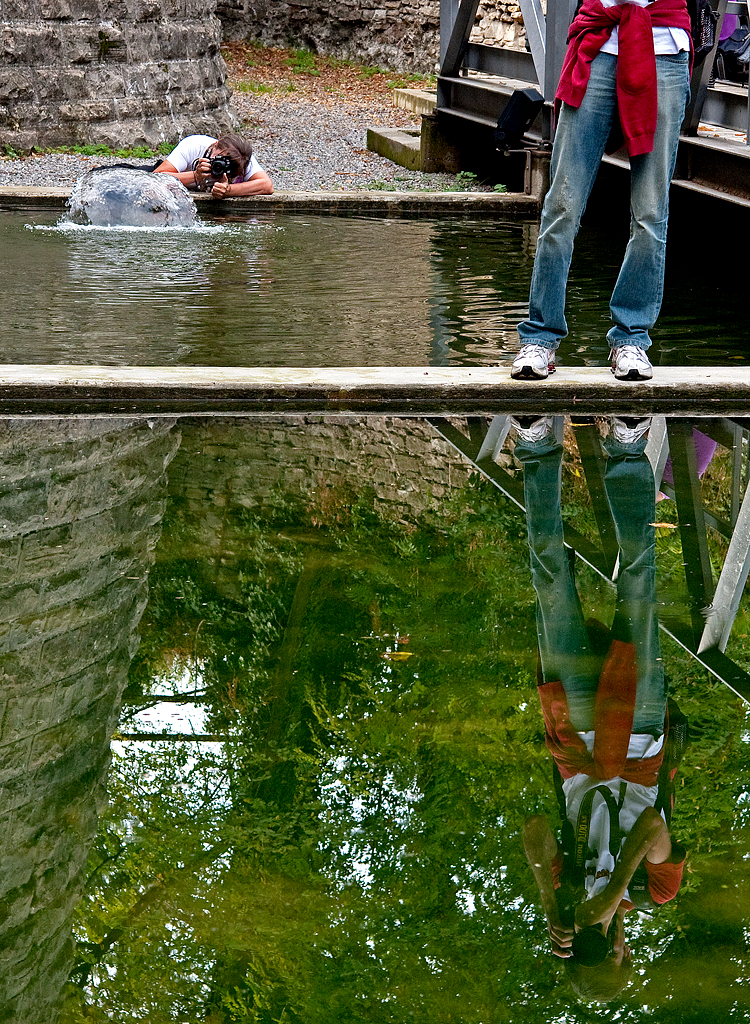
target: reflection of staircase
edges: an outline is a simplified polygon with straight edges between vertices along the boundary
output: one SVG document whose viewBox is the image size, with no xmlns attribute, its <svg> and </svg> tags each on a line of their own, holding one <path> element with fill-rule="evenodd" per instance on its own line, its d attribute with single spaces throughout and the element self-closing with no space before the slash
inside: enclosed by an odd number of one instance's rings
<svg viewBox="0 0 750 1024">
<path fill-rule="evenodd" d="M 676 500 L 689 610 L 687 616 L 660 613 L 660 626 L 710 672 L 750 703 L 750 674 L 724 654 L 750 569 L 750 490 L 748 486 L 750 442 L 750 424 L 747 420 L 701 419 L 692 424 L 681 418 L 653 417 L 646 454 L 654 470 L 656 487 Z M 610 584 L 616 578 L 618 550 L 614 525 L 604 489 L 604 461 L 597 428 L 592 420 L 572 425 L 584 472 L 598 534 L 598 545 L 565 524 L 565 542 L 572 552 Z M 466 419 L 467 434 L 445 419 L 430 419 L 433 428 L 523 511 L 524 507 L 523 477 L 498 464 L 510 429 L 510 416 L 504 415 L 489 419 L 478 417 Z M 733 452 L 730 519 L 726 521 L 711 513 L 702 500 L 693 439 L 693 427 Z M 707 534 L 708 526 L 730 543 L 716 586 L 713 581 Z M 671 460 L 674 483 L 672 487 L 661 479 L 668 454 Z M 556 417 L 558 438 L 562 429 L 562 417 Z"/>
<path fill-rule="evenodd" d="M 147 593 L 147 576 L 164 506 L 165 469 L 179 441 L 168 420 L 157 420 L 153 426 L 131 420 L 5 420 L 0 423 L 0 840 L 0 1020 L 51 1024 L 73 957 L 72 914 L 81 892 L 89 849 L 97 828 L 97 804 L 103 799 L 111 736 Z"/>
</svg>

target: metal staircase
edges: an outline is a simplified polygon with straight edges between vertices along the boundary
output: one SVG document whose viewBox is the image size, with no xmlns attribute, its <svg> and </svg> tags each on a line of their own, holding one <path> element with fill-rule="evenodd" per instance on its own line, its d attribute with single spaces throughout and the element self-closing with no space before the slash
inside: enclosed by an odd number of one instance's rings
<svg viewBox="0 0 750 1024">
<path fill-rule="evenodd" d="M 545 104 L 525 140 L 526 146 L 539 147 L 550 144 L 554 133 L 552 105 L 566 48 L 567 31 L 577 0 L 547 0 L 547 14 L 543 13 L 540 0 L 520 0 L 529 50 L 525 51 L 469 42 L 480 0 L 441 0 L 441 48 L 436 114 L 442 130 L 462 150 L 486 156 L 494 147 L 491 134 L 515 89 L 534 87 L 544 96 Z M 743 206 L 750 206 L 750 106 L 747 87 L 721 82 L 710 84 L 715 49 L 695 71 L 691 86 L 693 99 L 685 117 L 673 184 L 683 189 Z M 747 11 L 747 1 L 718 0 L 719 25 L 725 13 L 738 14 Z M 603 158 L 614 168 L 628 169 L 627 157 L 623 152 Z M 714 127 L 709 132 L 698 127 L 706 122 Z"/>
</svg>

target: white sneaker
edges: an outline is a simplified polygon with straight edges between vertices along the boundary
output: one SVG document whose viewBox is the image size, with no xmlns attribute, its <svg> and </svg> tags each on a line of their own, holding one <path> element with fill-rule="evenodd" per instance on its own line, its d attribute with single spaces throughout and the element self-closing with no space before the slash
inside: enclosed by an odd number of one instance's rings
<svg viewBox="0 0 750 1024">
<path fill-rule="evenodd" d="M 517 417 L 511 416 L 511 423 L 515 428 L 519 438 L 528 443 L 534 443 L 542 440 L 553 432 L 553 420 L 551 416 L 542 416 L 535 419 L 531 417 Z"/>
<path fill-rule="evenodd" d="M 610 352 L 611 368 L 616 378 L 620 380 L 644 380 L 652 378 L 652 367 L 645 350 L 634 345 L 626 345 L 612 348 Z"/>
<path fill-rule="evenodd" d="M 544 379 L 551 373 L 555 372 L 555 354 L 554 350 L 541 345 L 529 344 L 521 348 L 511 367 L 511 377 L 517 379 L 525 378 L 536 379 Z"/>
<path fill-rule="evenodd" d="M 612 421 L 612 437 L 620 443 L 628 445 L 637 443 L 647 432 L 651 425 L 651 417 L 649 416 L 639 420 L 634 417 L 624 418 L 613 416 Z"/>
</svg>

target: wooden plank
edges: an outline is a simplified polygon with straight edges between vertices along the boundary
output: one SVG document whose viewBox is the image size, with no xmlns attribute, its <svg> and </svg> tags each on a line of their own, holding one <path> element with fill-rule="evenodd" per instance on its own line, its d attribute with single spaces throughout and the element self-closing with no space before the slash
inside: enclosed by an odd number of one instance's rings
<svg viewBox="0 0 750 1024">
<path fill-rule="evenodd" d="M 750 367 L 656 367 L 651 382 L 617 382 L 607 367 L 560 367 L 554 376 L 542 382 L 511 380 L 508 367 L 403 367 L 271 368 L 127 366 L 0 365 L 0 412 L 6 415 L 119 413 L 183 414 L 315 411 L 387 412 L 418 416 L 464 413 L 493 416 L 500 412 L 595 412 L 629 415 L 684 413 L 703 416 L 744 415 L 750 405 Z"/>
</svg>

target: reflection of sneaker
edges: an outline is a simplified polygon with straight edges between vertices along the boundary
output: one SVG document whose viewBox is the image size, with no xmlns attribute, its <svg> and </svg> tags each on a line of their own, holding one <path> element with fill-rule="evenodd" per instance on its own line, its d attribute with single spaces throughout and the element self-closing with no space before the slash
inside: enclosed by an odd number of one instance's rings
<svg viewBox="0 0 750 1024">
<path fill-rule="evenodd" d="M 620 443 L 628 445 L 637 443 L 647 432 L 651 425 L 651 417 L 649 416 L 640 420 L 636 417 L 620 417 L 614 416 L 612 420 L 612 437 Z"/>
<path fill-rule="evenodd" d="M 536 418 L 532 416 L 516 417 L 511 416 L 511 423 L 516 428 L 519 438 L 527 443 L 534 443 L 542 440 L 553 433 L 553 420 L 551 416 L 542 416 Z"/>
<path fill-rule="evenodd" d="M 549 373 L 555 372 L 555 354 L 554 350 L 541 345 L 529 344 L 521 348 L 511 367 L 511 377 L 517 379 L 523 378 L 538 379 L 545 379 Z"/>
<path fill-rule="evenodd" d="M 620 380 L 644 380 L 652 378 L 652 367 L 645 350 L 634 345 L 626 345 L 612 348 L 610 352 L 611 368 L 616 378 Z"/>
</svg>

